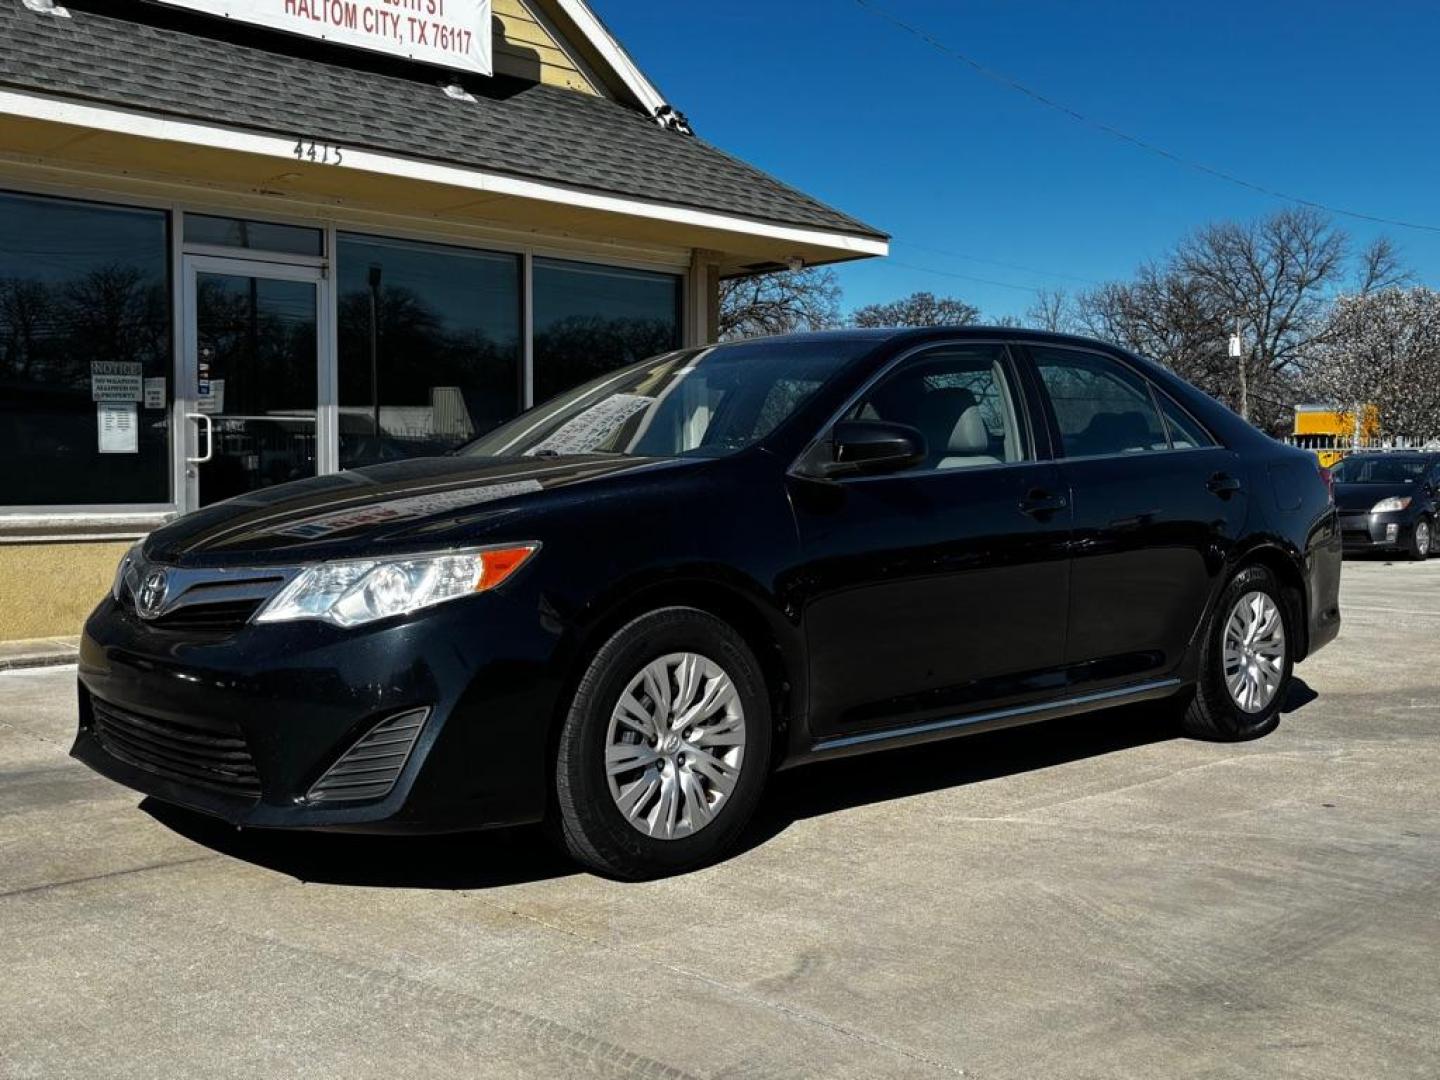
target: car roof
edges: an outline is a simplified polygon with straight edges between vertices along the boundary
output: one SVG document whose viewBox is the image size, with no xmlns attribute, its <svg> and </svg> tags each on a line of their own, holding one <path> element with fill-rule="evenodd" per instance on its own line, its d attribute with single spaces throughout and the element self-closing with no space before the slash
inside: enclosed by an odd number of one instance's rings
<svg viewBox="0 0 1440 1080">
<path fill-rule="evenodd" d="M 781 334 L 720 343 L 727 346 L 762 341 L 776 342 L 869 341 L 878 344 L 889 342 L 901 343 L 926 341 L 941 338 L 950 340 L 961 338 L 1043 341 L 1090 348 L 1101 347 L 1114 350 L 1116 346 L 1092 338 L 1020 327 L 965 324 L 947 326 L 876 328 L 849 328 Z"/>
</svg>

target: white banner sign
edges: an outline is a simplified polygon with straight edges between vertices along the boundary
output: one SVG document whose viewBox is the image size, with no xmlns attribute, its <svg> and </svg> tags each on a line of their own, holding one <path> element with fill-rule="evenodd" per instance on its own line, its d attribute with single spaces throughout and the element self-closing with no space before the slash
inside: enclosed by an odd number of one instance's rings
<svg viewBox="0 0 1440 1080">
<path fill-rule="evenodd" d="M 491 75 L 491 0 L 158 0 L 166 4 L 345 45 L 402 56 L 418 61 Z"/>
</svg>

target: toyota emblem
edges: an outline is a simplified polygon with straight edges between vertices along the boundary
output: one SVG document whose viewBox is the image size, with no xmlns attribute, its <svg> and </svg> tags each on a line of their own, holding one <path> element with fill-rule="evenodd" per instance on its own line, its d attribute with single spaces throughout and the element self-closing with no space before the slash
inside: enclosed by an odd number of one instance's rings
<svg viewBox="0 0 1440 1080">
<path fill-rule="evenodd" d="M 156 569 L 146 574 L 136 596 L 136 610 L 141 618 L 152 619 L 159 615 L 164 603 L 168 587 L 168 577 L 164 570 Z"/>
</svg>

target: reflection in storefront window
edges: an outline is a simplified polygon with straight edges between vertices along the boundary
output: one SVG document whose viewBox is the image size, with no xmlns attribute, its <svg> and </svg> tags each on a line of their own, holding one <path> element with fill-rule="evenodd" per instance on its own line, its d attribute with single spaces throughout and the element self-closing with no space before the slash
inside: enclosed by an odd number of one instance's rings
<svg viewBox="0 0 1440 1080">
<path fill-rule="evenodd" d="M 0 492 L 6 505 L 151 504 L 170 502 L 169 401 L 171 319 L 167 272 L 167 216 L 162 212 L 0 193 Z"/>
<path fill-rule="evenodd" d="M 540 258 L 534 260 L 534 399 L 536 404 L 616 368 L 680 347 L 681 279 L 675 275 Z"/>
<path fill-rule="evenodd" d="M 337 242 L 340 423 L 340 462 L 346 468 L 444 452 L 498 426 L 519 412 L 522 394 L 520 257 L 444 246 L 344 235 Z"/>
</svg>

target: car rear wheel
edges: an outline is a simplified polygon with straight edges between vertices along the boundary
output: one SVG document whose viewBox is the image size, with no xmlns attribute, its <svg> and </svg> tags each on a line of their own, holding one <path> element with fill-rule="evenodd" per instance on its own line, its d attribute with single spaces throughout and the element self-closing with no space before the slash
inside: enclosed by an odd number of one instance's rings
<svg viewBox="0 0 1440 1080">
<path fill-rule="evenodd" d="M 648 613 L 623 627 L 596 653 L 580 682 L 560 733 L 556 764 L 556 789 L 560 835 L 569 854 L 589 868 L 612 877 L 636 879 L 683 871 L 713 860 L 733 844 L 758 804 L 768 770 L 771 736 L 770 708 L 763 673 L 745 641 L 726 623 L 698 609 L 674 607 Z"/>
<path fill-rule="evenodd" d="M 1241 570 L 1227 586 L 1210 617 L 1202 639 L 1197 683 L 1181 720 L 1186 733 L 1199 738 L 1233 741 L 1261 737 L 1276 728 L 1292 675 L 1294 634 L 1284 597 L 1273 575 L 1264 567 L 1252 566 Z"/>
<path fill-rule="evenodd" d="M 1434 537 L 1433 525 L 1429 517 L 1421 517 L 1413 529 L 1408 553 L 1411 559 L 1418 561 L 1424 561 L 1431 553 Z"/>
</svg>

